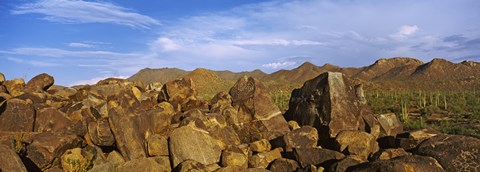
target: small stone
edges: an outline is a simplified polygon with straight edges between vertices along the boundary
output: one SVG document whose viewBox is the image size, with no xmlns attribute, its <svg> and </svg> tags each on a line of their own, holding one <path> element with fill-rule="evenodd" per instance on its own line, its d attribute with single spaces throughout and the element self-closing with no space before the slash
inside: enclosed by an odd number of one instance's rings
<svg viewBox="0 0 480 172">
<path fill-rule="evenodd" d="M 335 162 L 344 158 L 346 156 L 345 155 L 339 152 L 327 149 L 317 148 L 298 148 L 294 150 L 294 154 L 296 159 L 300 164 L 301 166 L 305 168 L 311 165 L 315 165 L 328 166 L 332 165 Z"/>
<path fill-rule="evenodd" d="M 250 150 L 254 151 L 255 152 L 266 152 L 271 150 L 271 145 L 269 141 L 265 139 L 260 139 L 262 140 L 255 141 L 249 144 L 250 146 Z"/>
<path fill-rule="evenodd" d="M 317 145 L 318 139 L 319 139 L 317 130 L 315 128 L 308 126 L 304 126 L 304 127 L 296 129 L 286 134 L 283 138 L 286 147 L 286 151 L 293 151 L 294 148 L 315 148 Z"/>
<path fill-rule="evenodd" d="M 117 171 L 120 172 L 142 171 L 155 172 L 168 172 L 168 170 L 160 168 L 163 166 L 161 166 L 156 162 L 154 158 L 140 158 L 138 159 L 134 159 L 123 164 L 117 167 Z"/>
<path fill-rule="evenodd" d="M 403 156 L 411 155 L 411 153 L 407 152 L 402 148 L 397 148 L 399 149 L 388 149 L 382 150 L 374 154 L 372 157 L 373 160 L 386 160 L 398 157 Z"/>
<path fill-rule="evenodd" d="M 111 163 L 116 167 L 120 165 L 125 163 L 125 161 L 121 154 L 118 152 L 114 150 L 115 151 L 110 152 L 107 157 L 107 162 L 110 162 Z"/>
<path fill-rule="evenodd" d="M 341 131 L 335 139 L 339 147 L 339 151 L 341 152 L 345 152 L 350 155 L 357 155 L 363 158 L 363 159 L 367 159 L 369 155 L 378 151 L 379 147 L 375 137 L 368 133 L 360 131 Z"/>
<path fill-rule="evenodd" d="M 223 167 L 234 166 L 239 168 L 240 169 L 244 169 L 248 168 L 248 158 L 245 154 L 228 150 L 224 150 L 222 153 L 221 159 L 221 163 Z"/>
<path fill-rule="evenodd" d="M 377 115 L 376 118 L 378 121 L 380 125 L 381 129 L 380 137 L 390 136 L 395 137 L 396 137 L 396 135 L 402 132 L 403 132 L 403 126 L 399 119 L 398 118 L 394 113 L 388 113 L 390 114 L 385 114 Z"/>
<path fill-rule="evenodd" d="M 167 137 L 159 135 L 160 134 L 156 134 L 149 136 L 147 140 L 147 144 L 148 154 L 151 156 L 167 156 L 169 155 L 168 142 Z"/>
<path fill-rule="evenodd" d="M 209 172 L 207 166 L 199 162 L 192 160 L 186 160 L 182 162 L 175 168 L 174 172 L 175 171 L 180 172 Z"/>
<path fill-rule="evenodd" d="M 82 149 L 80 148 L 73 148 L 75 149 L 70 149 L 65 152 L 61 158 L 61 164 L 63 169 L 67 171 L 84 171 L 88 170 L 91 166 L 92 165 L 93 155 L 88 156 L 84 156 L 82 153 Z"/>
<path fill-rule="evenodd" d="M 288 121 L 288 123 L 290 130 L 294 130 L 300 128 L 299 124 L 295 121 L 291 120 L 292 121 Z"/>
<path fill-rule="evenodd" d="M 280 148 L 277 148 L 273 150 L 272 151 L 259 153 L 254 155 L 249 158 L 249 167 L 256 168 L 267 168 L 270 163 L 277 159 L 283 158 L 282 157 L 281 152 L 284 151 Z"/>
<path fill-rule="evenodd" d="M 273 162 L 270 167 L 269 170 L 275 172 L 293 172 L 299 168 L 299 164 L 294 160 L 283 158 L 279 158 L 281 159 L 277 159 L 274 161 Z"/>
</svg>

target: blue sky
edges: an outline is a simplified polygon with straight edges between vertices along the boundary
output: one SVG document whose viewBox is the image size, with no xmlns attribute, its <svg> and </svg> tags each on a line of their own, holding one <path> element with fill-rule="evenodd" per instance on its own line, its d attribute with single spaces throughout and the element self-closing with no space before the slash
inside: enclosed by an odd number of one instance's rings
<svg viewBox="0 0 480 172">
<path fill-rule="evenodd" d="M 438 57 L 457 62 L 464 60 L 480 60 L 480 0 L 404 0 L 400 1 L 388 0 L 327 0 L 269 1 L 247 0 L 237 1 L 215 0 L 160 0 L 156 1 L 138 0 L 101 0 L 0 0 L 0 71 L 9 79 L 21 77 L 28 79 L 40 73 L 47 72 L 56 78 L 56 84 L 68 86 L 77 84 L 92 83 L 107 77 L 127 77 L 144 68 L 175 67 L 190 70 L 201 67 L 217 70 L 246 71 L 258 69 L 268 72 L 295 67 L 306 61 L 319 65 L 329 63 L 345 67 L 358 67 L 372 64 L 377 58 L 398 57 L 414 57 L 426 62 Z"/>
</svg>

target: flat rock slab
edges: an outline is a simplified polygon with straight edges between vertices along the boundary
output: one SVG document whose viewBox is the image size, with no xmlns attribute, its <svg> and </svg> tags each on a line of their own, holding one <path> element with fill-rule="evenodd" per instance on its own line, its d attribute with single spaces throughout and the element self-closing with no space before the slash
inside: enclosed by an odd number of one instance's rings
<svg viewBox="0 0 480 172">
<path fill-rule="evenodd" d="M 438 160 L 439 163 L 443 166 L 446 171 L 480 171 L 480 139 L 465 136 L 455 135 L 437 135 L 421 143 L 417 148 L 416 153 L 420 155 L 430 156 Z"/>
<path fill-rule="evenodd" d="M 193 160 L 206 165 L 220 162 L 221 150 L 215 139 L 214 139 L 205 132 L 188 126 L 183 126 L 172 131 L 170 135 L 170 143 L 169 141 L 171 159 L 174 167 L 186 160 Z"/>
</svg>

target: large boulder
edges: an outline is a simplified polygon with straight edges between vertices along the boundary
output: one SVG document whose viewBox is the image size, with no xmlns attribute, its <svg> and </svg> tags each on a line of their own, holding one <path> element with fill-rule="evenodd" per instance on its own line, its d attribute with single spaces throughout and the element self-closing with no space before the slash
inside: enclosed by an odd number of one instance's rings
<svg viewBox="0 0 480 172">
<path fill-rule="evenodd" d="M 342 159 L 346 156 L 345 155 L 339 152 L 327 149 L 317 148 L 298 148 L 294 150 L 294 155 L 296 159 L 300 164 L 303 168 L 305 168 L 311 165 L 312 165 L 319 166 L 317 165 L 325 166 L 329 166 L 333 164 L 333 163 Z"/>
<path fill-rule="evenodd" d="M 208 103 L 204 101 L 199 98 L 196 90 L 195 90 L 193 81 L 190 79 L 180 78 L 182 79 L 178 79 L 168 82 L 162 86 L 162 90 L 158 97 L 159 102 L 167 101 L 171 103 L 176 111 L 186 111 L 197 108 L 204 109 L 208 109 Z"/>
<path fill-rule="evenodd" d="M 9 80 L 5 81 L 3 84 L 7 90 L 10 95 L 14 97 L 18 96 L 22 94 L 23 94 L 25 87 L 25 83 L 23 79 L 21 78 L 15 78 L 17 79 Z"/>
<path fill-rule="evenodd" d="M 154 158 L 141 158 L 139 159 L 135 159 L 127 162 L 119 166 L 116 171 L 121 172 L 141 171 L 158 172 L 166 172 L 170 171 L 166 169 L 162 169 L 162 166 L 156 162 Z"/>
<path fill-rule="evenodd" d="M 275 172 L 293 172 L 299 168 L 299 164 L 294 160 L 283 158 L 279 158 L 281 159 L 277 159 L 271 163 L 269 170 Z"/>
<path fill-rule="evenodd" d="M 47 132 L 64 133 L 68 133 L 79 134 L 80 136 L 81 131 L 75 131 L 79 128 L 75 126 L 74 126 L 73 122 L 68 118 L 66 114 L 56 109 L 52 108 L 42 108 L 44 109 L 37 110 L 36 113 L 34 132 Z"/>
<path fill-rule="evenodd" d="M 45 91 L 54 84 L 54 78 L 51 76 L 45 73 L 43 73 L 34 77 L 28 82 L 27 83 L 25 88 L 28 90 L 35 92 L 38 91 Z"/>
<path fill-rule="evenodd" d="M 439 163 L 434 158 L 430 157 L 414 155 L 404 156 L 391 159 L 387 160 L 383 160 L 375 161 L 368 163 L 364 164 L 353 169 L 353 171 L 358 172 L 384 171 L 387 172 L 394 171 L 405 172 L 414 171 L 437 172 L 441 172 L 445 171 Z"/>
<path fill-rule="evenodd" d="M 109 122 L 111 130 L 115 138 L 116 145 L 120 152 L 126 160 L 131 160 L 146 157 L 146 153 L 144 147 L 144 140 L 142 135 L 139 131 L 139 128 L 136 122 L 136 116 L 131 111 L 123 110 L 120 108 L 116 108 L 118 109 L 113 109 L 109 111 Z"/>
<path fill-rule="evenodd" d="M 289 130 L 288 124 L 282 115 L 281 111 L 279 109 L 275 104 L 265 87 L 259 80 L 249 77 L 244 76 L 238 80 L 230 90 L 229 93 L 232 98 L 232 105 L 237 111 L 237 117 L 238 123 L 243 124 L 239 127 L 241 131 L 237 131 L 243 143 L 246 143 L 264 138 L 270 140 L 286 134 Z"/>
<path fill-rule="evenodd" d="M 160 135 L 161 134 L 154 134 L 147 137 L 147 151 L 150 156 L 167 156 L 169 155 L 168 144 L 168 137 Z"/>
<path fill-rule="evenodd" d="M 0 110 L 0 131 L 16 131 L 31 132 L 34 130 L 35 116 L 35 111 L 32 105 L 24 100 L 14 98 L 8 100 L 1 105 Z"/>
<path fill-rule="evenodd" d="M 291 151 L 295 148 L 314 148 L 317 146 L 318 138 L 318 133 L 316 129 L 312 127 L 308 126 L 304 126 L 304 127 L 299 128 L 292 131 L 286 134 L 283 138 L 283 140 L 285 144 L 286 151 Z"/>
<path fill-rule="evenodd" d="M 88 133 L 92 140 L 92 141 L 95 145 L 102 146 L 113 146 L 115 142 L 115 138 L 110 128 L 109 120 L 107 118 L 103 118 L 96 121 L 93 121 L 88 124 Z"/>
<path fill-rule="evenodd" d="M 0 155 L 1 153 L 0 160 L 0 171 L 12 171 L 27 172 L 27 170 L 21 160 L 17 153 L 11 148 L 2 144 L 0 144 Z"/>
<path fill-rule="evenodd" d="M 362 131 L 341 131 L 337 136 L 335 140 L 339 149 L 338 150 L 347 154 L 352 155 L 356 155 L 364 159 L 366 159 L 373 153 L 377 152 L 379 149 L 378 143 L 376 142 L 376 138 L 370 134 Z"/>
<path fill-rule="evenodd" d="M 83 144 L 82 139 L 74 135 L 55 135 L 51 133 L 40 133 L 33 136 L 32 141 L 27 147 L 26 157 L 32 162 L 40 169 L 43 171 L 52 167 L 60 167 L 60 159 L 63 154 L 69 149 L 71 149 L 79 147 Z"/>
<path fill-rule="evenodd" d="M 376 122 L 370 109 L 360 101 L 356 94 L 353 82 L 347 78 L 341 73 L 335 72 L 327 72 L 320 75 L 315 78 L 305 82 L 302 88 L 293 90 L 289 104 L 289 108 L 285 115 L 288 120 L 296 120 L 301 126 L 306 125 L 313 126 L 319 130 L 321 137 L 335 138 L 339 132 L 349 130 L 364 130 L 374 126 Z"/>
<path fill-rule="evenodd" d="M 248 156 L 243 153 L 239 151 L 228 150 L 224 150 L 222 153 L 221 158 L 221 163 L 222 167 L 227 167 L 232 166 L 244 169 L 248 168 Z"/>
<path fill-rule="evenodd" d="M 171 133 L 169 142 L 170 154 L 172 161 L 173 167 L 175 167 L 179 164 L 188 159 L 196 161 L 206 165 L 220 162 L 221 150 L 216 140 L 211 137 L 204 131 L 193 128 L 189 126 L 184 126 L 174 129 Z"/>
<path fill-rule="evenodd" d="M 437 135 L 426 140 L 419 145 L 418 146 L 416 152 L 418 154 L 432 157 L 438 160 L 441 165 L 443 166 L 446 171 L 480 171 L 480 139 L 465 136 L 455 135 Z"/>
<path fill-rule="evenodd" d="M 390 136 L 394 137 L 398 134 L 402 132 L 403 132 L 403 126 L 401 122 L 396 115 L 397 114 L 391 113 L 387 113 L 389 114 L 383 114 L 377 115 L 375 116 L 378 121 L 380 125 L 380 137 Z"/>
</svg>

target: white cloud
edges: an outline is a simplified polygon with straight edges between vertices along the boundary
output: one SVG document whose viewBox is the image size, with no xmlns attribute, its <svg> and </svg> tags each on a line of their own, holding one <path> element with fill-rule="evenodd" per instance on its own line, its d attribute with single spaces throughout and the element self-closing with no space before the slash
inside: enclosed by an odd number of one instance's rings
<svg viewBox="0 0 480 172">
<path fill-rule="evenodd" d="M 65 23 L 109 23 L 128 26 L 138 28 L 149 28 L 152 26 L 160 24 L 157 20 L 147 16 L 132 12 L 128 9 L 112 4 L 104 2 L 91 2 L 80 0 L 41 0 L 34 3 L 29 3 L 18 6 L 10 12 L 13 14 L 21 14 L 36 13 L 45 15 L 44 19 L 49 21 Z"/>
<path fill-rule="evenodd" d="M 174 40 L 164 37 L 160 37 L 150 44 L 150 48 L 152 51 L 156 51 L 158 50 L 166 52 L 173 51 L 177 50 L 181 48 L 181 46 L 177 44 Z"/>
<path fill-rule="evenodd" d="M 127 57 L 134 58 L 140 56 L 141 56 L 141 54 L 135 53 L 123 53 L 107 51 L 73 51 L 55 48 L 17 48 L 7 51 L 0 51 L 0 53 L 4 54 L 27 55 L 35 56 L 52 57 L 73 57 L 96 58 L 129 58 Z"/>
<path fill-rule="evenodd" d="M 407 38 L 418 31 L 419 29 L 417 25 L 403 25 L 405 26 L 401 26 L 397 32 L 390 36 L 393 38 L 397 40 L 403 40 Z"/>
<path fill-rule="evenodd" d="M 17 58 L 7 57 L 7 60 L 9 60 L 16 63 L 26 64 L 38 67 L 54 67 L 61 66 L 61 64 L 49 62 L 41 61 L 32 60 L 28 60 Z"/>
<path fill-rule="evenodd" d="M 103 77 L 96 77 L 91 79 L 83 80 L 76 81 L 69 85 L 71 88 L 71 86 L 82 85 L 93 85 L 97 83 L 102 80 L 109 78 L 114 78 L 125 79 L 129 77 L 127 76 L 105 76 Z"/>
<path fill-rule="evenodd" d="M 295 62 L 275 62 L 273 63 L 263 64 L 262 67 L 276 69 L 285 67 L 294 65 L 297 63 Z"/>
<path fill-rule="evenodd" d="M 261 45 L 286 46 L 293 45 L 297 46 L 312 45 L 323 45 L 325 44 L 320 42 L 308 40 L 296 40 L 276 39 L 251 39 L 249 40 L 233 40 L 230 42 L 234 45 L 256 45 L 261 46 Z"/>
<path fill-rule="evenodd" d="M 95 47 L 95 45 L 84 43 L 73 42 L 66 44 L 71 47 L 78 48 L 91 48 Z"/>
</svg>

